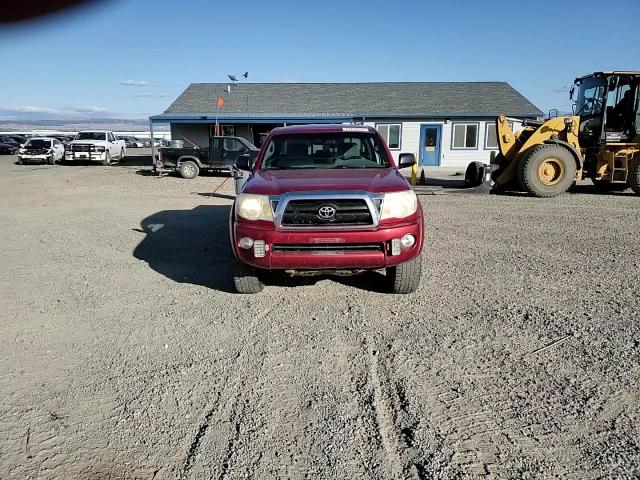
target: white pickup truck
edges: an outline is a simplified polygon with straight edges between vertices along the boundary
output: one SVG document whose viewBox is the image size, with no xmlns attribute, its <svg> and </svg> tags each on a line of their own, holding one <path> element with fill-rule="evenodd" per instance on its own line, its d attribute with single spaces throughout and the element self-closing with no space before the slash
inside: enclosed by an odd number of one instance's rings
<svg viewBox="0 0 640 480">
<path fill-rule="evenodd" d="M 126 154 L 126 148 L 125 141 L 120 139 L 112 131 L 82 131 L 77 134 L 73 141 L 66 145 L 65 161 L 98 161 L 105 165 L 109 165 L 112 160 L 121 160 L 125 158 Z"/>
</svg>

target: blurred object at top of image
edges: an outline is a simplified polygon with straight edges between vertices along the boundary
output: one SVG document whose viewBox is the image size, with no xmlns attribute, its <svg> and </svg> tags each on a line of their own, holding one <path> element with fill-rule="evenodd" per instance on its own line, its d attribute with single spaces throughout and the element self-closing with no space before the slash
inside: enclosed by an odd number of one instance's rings
<svg viewBox="0 0 640 480">
<path fill-rule="evenodd" d="M 0 24 L 9 24 L 28 21 L 41 18 L 56 13 L 62 12 L 79 7 L 97 3 L 97 0 L 46 0 L 48 1 L 28 2 L 26 4 L 15 2 L 9 2 L 4 8 L 0 9 Z"/>
</svg>

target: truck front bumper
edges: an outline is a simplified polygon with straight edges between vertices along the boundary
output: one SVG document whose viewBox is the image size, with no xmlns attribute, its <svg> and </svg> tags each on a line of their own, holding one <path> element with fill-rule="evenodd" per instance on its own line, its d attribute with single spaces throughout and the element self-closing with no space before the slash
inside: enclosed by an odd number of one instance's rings
<svg viewBox="0 0 640 480">
<path fill-rule="evenodd" d="M 356 270 L 364 269 L 375 270 L 397 265 L 413 259 L 421 253 L 423 240 L 423 228 L 422 221 L 405 224 L 398 224 L 369 231 L 291 231 L 277 230 L 273 227 L 266 227 L 237 222 L 233 222 L 231 233 L 234 253 L 237 259 L 252 266 L 265 269 L 306 270 L 339 270 L 343 269 Z M 398 247 L 398 241 L 406 235 L 412 235 L 415 242 L 410 248 Z M 244 238 L 248 238 L 254 241 L 254 247 L 242 248 L 239 241 Z M 257 240 L 260 249 L 254 248 Z M 262 242 L 264 242 L 264 252 L 262 252 Z"/>
<path fill-rule="evenodd" d="M 66 161 L 100 161 L 105 160 L 106 152 L 76 152 L 72 153 L 65 153 L 65 157 L 64 157 Z"/>
</svg>

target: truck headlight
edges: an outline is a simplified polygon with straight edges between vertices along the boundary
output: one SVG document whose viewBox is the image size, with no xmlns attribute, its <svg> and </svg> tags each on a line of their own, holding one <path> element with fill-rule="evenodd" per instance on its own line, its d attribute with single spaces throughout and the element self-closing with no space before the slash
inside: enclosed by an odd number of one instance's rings
<svg viewBox="0 0 640 480">
<path fill-rule="evenodd" d="M 97 148 L 96 146 L 96 151 L 99 152 L 103 152 L 105 151 L 105 147 L 99 146 Z"/>
<path fill-rule="evenodd" d="M 235 212 L 240 217 L 250 221 L 260 220 L 273 221 L 273 215 L 268 195 L 246 194 L 239 194 L 236 200 Z"/>
<path fill-rule="evenodd" d="M 382 209 L 380 220 L 383 220 L 393 218 L 404 218 L 414 214 L 417 209 L 417 198 L 415 192 L 411 190 L 406 191 L 386 193 L 383 200 Z"/>
</svg>

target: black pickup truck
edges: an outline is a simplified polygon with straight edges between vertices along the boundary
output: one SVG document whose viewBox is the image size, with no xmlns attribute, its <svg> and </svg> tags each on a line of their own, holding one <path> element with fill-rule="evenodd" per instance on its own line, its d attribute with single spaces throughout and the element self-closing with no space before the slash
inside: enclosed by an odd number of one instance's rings
<svg viewBox="0 0 640 480">
<path fill-rule="evenodd" d="M 249 155 L 252 160 L 256 158 L 259 151 L 255 146 L 242 137 L 218 136 L 210 138 L 209 147 L 205 148 L 186 147 L 178 148 L 168 147 L 160 148 L 160 154 L 154 165 L 154 171 L 178 171 L 184 179 L 192 179 L 198 176 L 201 170 L 216 171 L 230 170 L 240 156 Z"/>
</svg>

